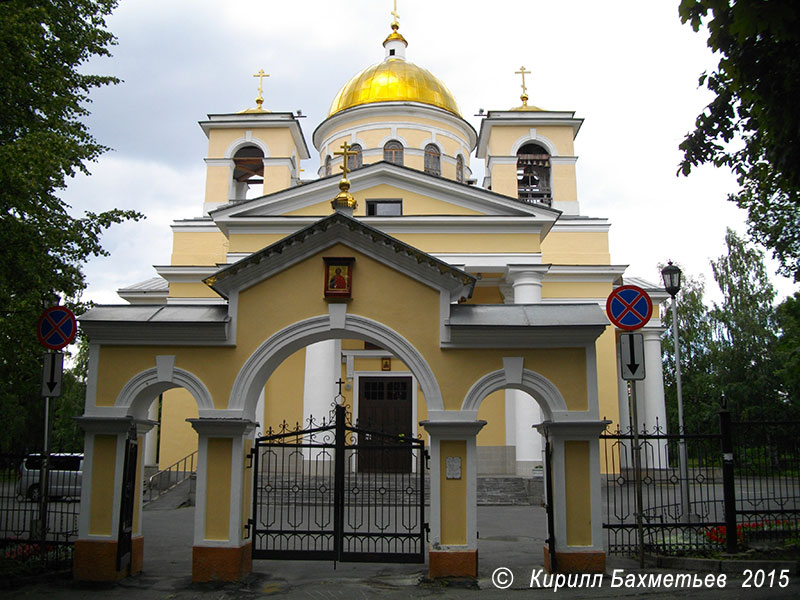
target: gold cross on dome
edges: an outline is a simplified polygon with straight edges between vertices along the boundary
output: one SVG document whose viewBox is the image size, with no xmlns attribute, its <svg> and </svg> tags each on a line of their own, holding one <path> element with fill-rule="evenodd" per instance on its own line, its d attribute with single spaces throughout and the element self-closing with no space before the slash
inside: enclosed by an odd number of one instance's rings
<svg viewBox="0 0 800 600">
<path fill-rule="evenodd" d="M 399 14 L 397 12 L 397 0 L 394 0 L 394 7 L 390 14 L 394 17 L 393 24 L 397 25 L 398 23 Z"/>
<path fill-rule="evenodd" d="M 263 93 L 263 78 L 271 76 L 267 73 L 265 73 L 263 69 L 260 69 L 258 73 L 254 74 L 253 77 L 259 77 L 258 96 L 256 100 L 257 105 L 260 110 L 262 104 L 264 100 L 262 95 Z"/>
<path fill-rule="evenodd" d="M 342 144 L 342 152 L 336 151 L 335 150 L 334 155 L 343 157 L 343 162 L 340 167 L 343 172 L 343 178 L 347 179 L 346 178 L 349 171 L 348 164 L 348 160 L 349 156 L 354 156 L 357 152 L 350 152 L 351 147 L 345 140 Z"/>
<path fill-rule="evenodd" d="M 531 73 L 531 71 L 527 71 L 524 66 L 520 66 L 520 71 L 516 71 L 515 74 L 521 74 L 522 78 L 522 85 L 521 85 L 523 92 L 523 96 L 527 96 L 527 91 L 525 83 L 525 75 Z"/>
</svg>

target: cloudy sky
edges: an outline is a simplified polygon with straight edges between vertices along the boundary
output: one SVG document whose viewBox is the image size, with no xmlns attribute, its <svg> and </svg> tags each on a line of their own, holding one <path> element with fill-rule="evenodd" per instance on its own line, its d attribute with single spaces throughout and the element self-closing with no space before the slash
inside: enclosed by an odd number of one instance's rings
<svg viewBox="0 0 800 600">
<path fill-rule="evenodd" d="M 745 215 L 725 198 L 736 186 L 729 172 L 702 167 L 687 178 L 675 176 L 680 156 L 677 146 L 711 97 L 696 85 L 699 74 L 717 64 L 702 35 L 679 23 L 677 0 L 558 0 L 429 1 L 398 0 L 401 31 L 408 41 L 407 59 L 426 68 L 448 85 L 459 103 L 464 117 L 479 130 L 478 110 L 506 109 L 519 105 L 519 65 L 534 72 L 527 79 L 530 103 L 550 110 L 572 110 L 585 121 L 576 141 L 579 198 L 583 215 L 610 218 L 612 263 L 631 265 L 626 274 L 659 282 L 658 263 L 672 258 L 693 275 L 705 275 L 709 293 L 714 287 L 708 260 L 723 254 L 726 226 L 745 232 Z M 151 265 L 170 263 L 172 219 L 198 216 L 202 212 L 207 141 L 197 123 L 209 113 L 235 112 L 253 106 L 258 81 L 251 75 L 262 68 L 272 76 L 264 80 L 265 109 L 304 112 L 303 129 L 313 156 L 311 133 L 325 117 L 333 96 L 353 74 L 383 58 L 382 41 L 390 30 L 392 0 L 349 0 L 345 2 L 249 0 L 123 0 L 107 24 L 119 40 L 111 58 L 93 60 L 86 70 L 119 76 L 125 83 L 93 92 L 88 123 L 97 140 L 114 149 L 91 166 L 92 176 L 76 178 L 62 196 L 76 211 L 132 207 L 148 215 L 145 221 L 113 227 L 103 238 L 111 257 L 93 259 L 86 268 L 89 285 L 85 298 L 102 303 L 120 303 L 115 289 L 156 275 Z M 790 280 L 774 277 L 781 298 L 796 291 Z M 302 164 L 304 178 L 314 178 L 319 162 L 316 156 Z M 471 164 L 481 180 L 482 160 Z"/>
</svg>

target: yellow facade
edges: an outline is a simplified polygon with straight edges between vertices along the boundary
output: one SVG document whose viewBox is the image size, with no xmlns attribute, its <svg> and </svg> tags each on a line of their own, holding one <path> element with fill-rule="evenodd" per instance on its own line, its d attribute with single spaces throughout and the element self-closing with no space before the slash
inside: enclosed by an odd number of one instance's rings
<svg viewBox="0 0 800 600">
<path fill-rule="evenodd" d="M 603 313 L 605 299 L 619 282 L 625 267 L 611 264 L 607 222 L 581 215 L 575 173 L 575 139 L 581 122 L 570 113 L 489 111 L 479 133 L 457 111 L 405 86 L 402 95 L 342 100 L 312 135 L 322 163 L 345 143 L 362 145 L 363 165 L 340 183 L 339 176 L 299 181 L 300 161 L 309 157 L 300 123 L 293 114 L 254 110 L 210 117 L 201 124 L 209 139 L 204 217 L 174 224 L 171 265 L 160 268 L 167 301 L 144 317 L 123 307 L 91 311 L 81 319 L 92 341 L 92 373 L 86 416 L 144 420 L 149 403 L 160 397 L 158 466 L 163 468 L 198 450 L 198 492 L 203 499 L 195 540 L 196 555 L 228 548 L 236 562 L 246 553 L 245 530 L 250 515 L 253 486 L 246 464 L 255 435 L 301 427 L 331 410 L 336 383 L 357 422 L 362 383 L 383 377 L 412 378 L 405 398 L 384 398 L 410 407 L 412 417 L 400 426 L 429 443 L 433 456 L 431 552 L 476 551 L 474 490 L 482 465 L 491 465 L 491 474 L 530 477 L 542 466 L 542 437 L 533 428 L 543 422 L 551 428 L 558 499 L 567 528 L 556 536 L 562 551 L 602 551 L 598 524 L 591 516 L 598 500 L 597 436 L 605 421 L 620 422 L 616 338 Z M 92 510 L 85 536 L 111 536 L 115 508 L 107 487 L 118 467 L 119 435 L 93 427 Z M 242 166 L 263 169 L 262 196 L 242 198 Z M 472 151 L 486 161 L 488 190 L 467 182 Z M 383 145 L 391 138 L 404 147 L 403 169 L 384 162 Z M 441 149 L 440 175 L 425 173 L 423 150 L 428 143 Z M 404 37 L 388 37 L 386 60 L 404 60 Z M 326 259 L 346 260 L 351 277 L 329 278 Z M 533 143 L 547 152 L 531 159 L 518 150 Z M 242 148 L 254 153 L 251 162 L 236 163 L 234 156 Z M 334 208 L 330 201 L 338 194 L 354 202 Z M 521 181 L 526 168 L 537 169 L 525 188 Z M 379 218 L 366 217 L 371 201 Z M 336 175 L 342 158 L 331 160 Z M 459 155 L 465 171 L 455 173 Z M 142 446 L 157 442 L 145 435 Z M 447 473 L 458 462 L 458 474 Z"/>
</svg>

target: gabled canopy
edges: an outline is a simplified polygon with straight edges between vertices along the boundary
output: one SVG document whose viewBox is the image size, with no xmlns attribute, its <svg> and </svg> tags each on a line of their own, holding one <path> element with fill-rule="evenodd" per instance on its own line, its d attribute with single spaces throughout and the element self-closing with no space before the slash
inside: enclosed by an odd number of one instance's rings
<svg viewBox="0 0 800 600">
<path fill-rule="evenodd" d="M 231 265 L 224 266 L 204 282 L 226 299 L 232 292 L 244 290 L 326 248 L 339 243 L 349 246 L 432 287 L 449 293 L 452 300 L 471 297 L 477 279 L 471 275 L 355 219 L 340 213 L 335 213 Z"/>
</svg>

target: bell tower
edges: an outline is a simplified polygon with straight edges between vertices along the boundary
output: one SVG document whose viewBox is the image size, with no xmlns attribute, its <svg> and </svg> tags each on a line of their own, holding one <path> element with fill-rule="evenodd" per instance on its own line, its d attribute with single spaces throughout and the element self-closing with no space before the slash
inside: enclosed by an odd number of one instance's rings
<svg viewBox="0 0 800 600">
<path fill-rule="evenodd" d="M 204 214 L 227 202 L 245 200 L 289 188 L 299 183 L 300 161 L 310 156 L 298 119 L 293 113 L 263 110 L 262 81 L 268 75 L 261 70 L 253 76 L 259 78 L 258 96 L 256 100 L 257 107 L 230 114 L 209 114 L 208 119 L 199 123 L 209 141 L 208 155 L 206 159 L 207 169 Z"/>
<path fill-rule="evenodd" d="M 489 111 L 481 124 L 477 147 L 476 156 L 486 161 L 484 186 L 495 192 L 530 203 L 541 204 L 555 208 L 569 215 L 579 215 L 575 166 L 577 158 L 574 154 L 574 142 L 583 120 L 575 118 L 573 111 L 549 111 L 528 104 L 528 99 L 525 75 L 531 73 L 523 67 L 515 73 L 522 75 L 521 106 L 503 111 Z"/>
</svg>

